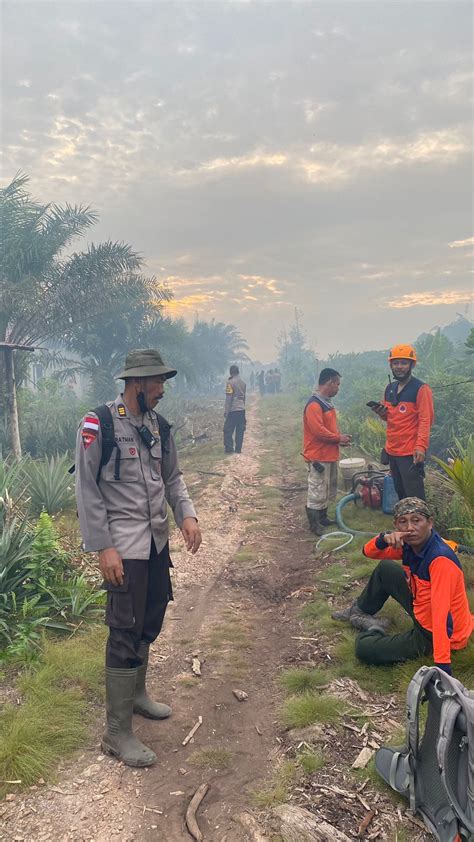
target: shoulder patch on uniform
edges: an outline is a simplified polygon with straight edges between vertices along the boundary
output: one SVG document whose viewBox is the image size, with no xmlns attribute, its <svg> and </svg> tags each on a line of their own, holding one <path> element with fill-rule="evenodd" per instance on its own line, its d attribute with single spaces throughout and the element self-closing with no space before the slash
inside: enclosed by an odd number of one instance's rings
<svg viewBox="0 0 474 842">
<path fill-rule="evenodd" d="M 232 386 L 229 382 L 226 387 L 226 394 L 233 394 L 234 391 Z"/>
<path fill-rule="evenodd" d="M 88 449 L 89 446 L 96 440 L 97 434 L 91 430 L 82 430 L 81 436 L 84 449 Z"/>
<path fill-rule="evenodd" d="M 126 409 L 124 405 L 125 404 L 119 404 L 117 407 L 117 412 L 119 417 L 126 417 Z"/>
<path fill-rule="evenodd" d="M 88 413 L 84 418 L 82 427 L 83 431 L 93 432 L 97 433 L 100 425 L 98 417 L 93 413 Z"/>
</svg>

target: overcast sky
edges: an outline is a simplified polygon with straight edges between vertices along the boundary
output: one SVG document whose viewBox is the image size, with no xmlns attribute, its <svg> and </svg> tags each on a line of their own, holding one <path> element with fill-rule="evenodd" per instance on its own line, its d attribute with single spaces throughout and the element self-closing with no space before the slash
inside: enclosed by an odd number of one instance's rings
<svg viewBox="0 0 474 842">
<path fill-rule="evenodd" d="M 124 239 L 144 255 L 148 272 L 167 282 L 176 296 L 171 311 L 192 322 L 196 315 L 234 323 L 248 340 L 252 357 L 271 362 L 279 332 L 291 324 L 298 307 L 310 343 L 317 353 L 384 348 L 449 321 L 466 308 L 473 284 L 471 187 L 472 77 L 472 5 L 462 0 L 391 2 L 223 2 L 13 2 L 3 3 L 2 180 L 8 183 L 19 168 L 31 175 L 31 190 L 38 200 L 90 204 L 101 214 L 92 239 Z"/>
</svg>

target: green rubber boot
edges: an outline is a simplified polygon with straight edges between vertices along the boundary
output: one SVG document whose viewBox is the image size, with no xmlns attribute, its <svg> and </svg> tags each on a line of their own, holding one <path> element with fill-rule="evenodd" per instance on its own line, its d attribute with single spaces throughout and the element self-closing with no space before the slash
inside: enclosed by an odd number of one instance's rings
<svg viewBox="0 0 474 842">
<path fill-rule="evenodd" d="M 320 511 L 307 507 L 306 508 L 306 512 L 310 529 L 312 533 L 318 536 L 325 534 L 325 530 L 323 526 L 320 522 Z"/>
<path fill-rule="evenodd" d="M 156 762 L 157 758 L 154 752 L 139 741 L 132 731 L 132 720 L 137 674 L 137 669 L 119 669 L 106 667 L 106 695 L 107 727 L 101 743 L 104 752 L 115 756 L 127 765 L 134 767 L 147 767 Z"/>
<path fill-rule="evenodd" d="M 170 707 L 163 703 L 155 702 L 149 698 L 146 688 L 146 675 L 148 666 L 149 650 L 149 645 L 141 641 L 139 649 L 139 655 L 142 659 L 142 664 L 137 670 L 137 678 L 135 692 L 134 713 L 141 715 L 147 718 L 158 720 L 167 718 L 171 715 L 172 711 Z"/>
</svg>

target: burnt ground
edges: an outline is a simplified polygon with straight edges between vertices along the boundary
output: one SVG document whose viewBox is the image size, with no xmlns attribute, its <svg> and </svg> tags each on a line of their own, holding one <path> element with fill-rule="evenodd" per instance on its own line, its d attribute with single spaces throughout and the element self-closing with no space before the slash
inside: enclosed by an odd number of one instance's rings
<svg viewBox="0 0 474 842">
<path fill-rule="evenodd" d="M 99 720 L 82 754 L 59 770 L 57 785 L 41 785 L 0 804 L 0 840 L 70 840 L 74 842 L 115 839 L 123 840 L 180 842 L 191 839 L 183 820 L 191 797 L 203 782 L 210 786 L 196 816 L 205 842 L 237 842 L 280 839 L 278 822 L 272 808 L 279 798 L 303 806 L 355 839 L 363 821 L 374 812 L 364 838 L 421 840 L 425 837 L 416 822 L 403 814 L 404 806 L 378 787 L 363 770 L 357 777 L 349 768 L 364 744 L 371 749 L 392 734 L 400 715 L 400 699 L 372 694 L 344 675 L 331 681 L 325 690 L 347 702 L 347 711 L 338 724 L 320 724 L 296 731 L 285 730 L 281 717 L 283 694 L 276 678 L 285 667 L 331 664 L 332 641 L 323 633 L 309 633 L 301 616 L 302 605 L 318 588 L 317 579 L 332 557 L 318 559 L 303 517 L 305 496 L 283 454 L 274 458 L 273 474 L 264 477 L 259 474 L 264 448 L 256 404 L 251 409 L 244 454 L 223 459 L 203 474 L 187 472 L 190 487 L 198 494 L 198 509 L 205 539 L 202 551 L 192 559 L 182 551 L 178 534 L 171 537 L 175 567 L 175 600 L 168 612 L 163 633 L 152 651 L 149 686 L 155 696 L 173 705 L 173 717 L 161 723 L 136 718 L 135 727 L 141 739 L 158 754 L 158 764 L 147 770 L 133 770 L 100 753 L 99 743 L 102 724 Z M 314 774 L 293 777 L 283 796 L 264 797 L 301 747 L 315 747 L 325 756 L 325 766 Z M 192 740 L 183 747 L 183 740 L 201 716 L 203 721 Z M 200 660 L 201 677 L 192 672 L 193 657 Z M 249 698 L 239 702 L 232 691 L 243 690 Z"/>
</svg>

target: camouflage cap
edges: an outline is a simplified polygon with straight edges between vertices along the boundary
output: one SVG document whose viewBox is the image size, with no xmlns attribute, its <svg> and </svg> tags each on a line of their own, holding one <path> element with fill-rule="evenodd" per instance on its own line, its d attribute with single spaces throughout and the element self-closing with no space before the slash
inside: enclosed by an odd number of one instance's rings
<svg viewBox="0 0 474 842">
<path fill-rule="evenodd" d="M 432 517 L 432 513 L 427 503 L 419 498 L 413 497 L 408 497 L 398 501 L 394 507 L 394 517 L 395 521 L 399 516 L 415 513 L 421 514 L 428 518 Z"/>
<path fill-rule="evenodd" d="M 164 376 L 168 379 L 176 376 L 177 371 L 165 365 L 160 353 L 154 349 L 137 349 L 130 351 L 126 358 L 124 367 L 122 372 L 116 376 L 116 379 L 123 379 L 135 377 L 143 378 L 146 377 L 160 375 Z"/>
</svg>

